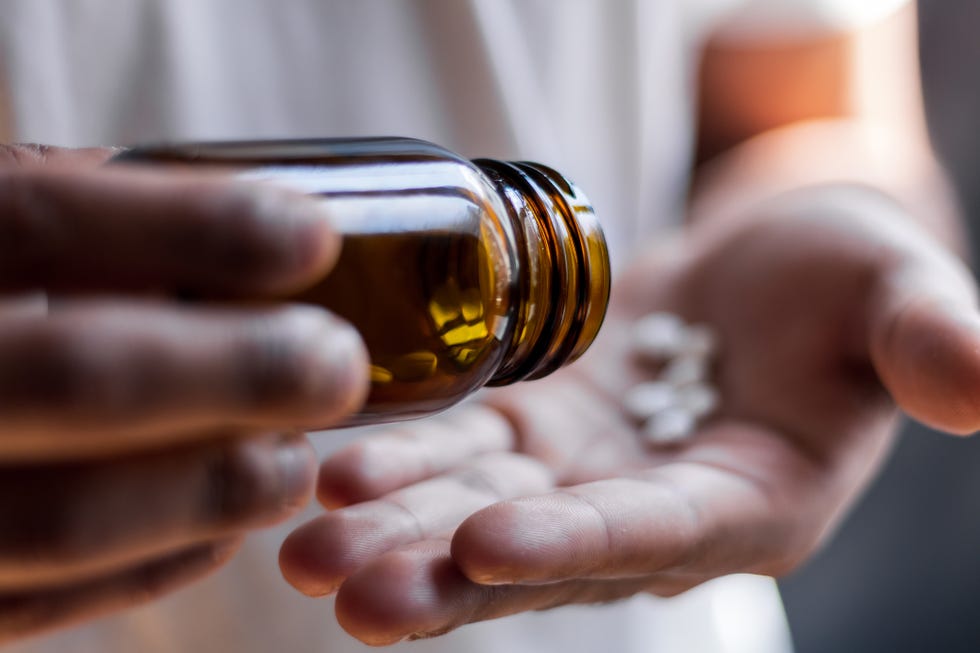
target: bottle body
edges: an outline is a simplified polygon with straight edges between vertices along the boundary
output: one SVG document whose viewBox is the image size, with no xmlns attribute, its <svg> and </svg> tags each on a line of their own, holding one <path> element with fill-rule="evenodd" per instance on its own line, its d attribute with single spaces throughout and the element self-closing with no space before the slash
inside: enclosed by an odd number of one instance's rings
<svg viewBox="0 0 980 653">
<path fill-rule="evenodd" d="M 595 264 L 572 270 L 577 290 L 569 295 L 565 287 L 567 268 L 583 256 L 573 252 L 560 261 L 563 250 L 577 246 L 560 226 L 551 243 L 540 230 L 576 217 L 570 203 L 565 216 L 553 215 L 555 207 L 538 206 L 538 216 L 530 216 L 525 190 L 514 191 L 493 166 L 503 166 L 503 174 L 525 174 L 497 161 L 480 166 L 434 145 L 410 139 L 386 138 L 184 145 L 131 150 L 120 158 L 124 161 L 229 168 L 240 178 L 277 183 L 329 201 L 330 213 L 344 240 L 336 266 L 324 279 L 290 299 L 323 306 L 355 325 L 364 340 L 371 358 L 371 389 L 367 403 L 349 424 L 367 424 L 428 415 L 450 406 L 484 385 L 507 383 L 548 372 L 581 353 L 594 336 L 608 300 L 608 262 L 598 226 L 589 223 L 585 241 L 585 259 Z M 547 177 L 557 175 L 548 169 L 542 183 L 558 193 Z M 588 322 L 575 329 L 575 311 Z M 568 306 L 556 311 L 555 300 L 564 297 Z"/>
</svg>

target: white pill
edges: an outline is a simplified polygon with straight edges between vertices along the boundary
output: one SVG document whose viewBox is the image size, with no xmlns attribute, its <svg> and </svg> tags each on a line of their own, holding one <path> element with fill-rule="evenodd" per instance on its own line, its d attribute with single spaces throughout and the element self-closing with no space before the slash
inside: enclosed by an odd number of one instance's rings
<svg viewBox="0 0 980 653">
<path fill-rule="evenodd" d="M 713 356 L 717 348 L 717 337 L 713 329 L 705 325 L 698 324 L 687 327 L 682 334 L 682 342 L 680 348 L 680 353 L 684 355 L 704 357 L 707 358 Z"/>
<path fill-rule="evenodd" d="M 671 384 L 679 387 L 702 382 L 707 379 L 708 369 L 708 362 L 704 357 L 696 356 L 684 356 L 673 359 L 669 362 L 663 372 L 662 379 Z"/>
<path fill-rule="evenodd" d="M 717 409 L 719 402 L 718 392 L 712 387 L 703 383 L 696 383 L 676 389 L 677 405 L 687 411 L 698 420 L 711 414 Z"/>
<path fill-rule="evenodd" d="M 666 409 L 676 406 L 678 402 L 677 390 L 670 384 L 665 382 L 655 381 L 640 384 L 630 389 L 624 397 L 623 405 L 628 414 L 637 420 L 644 420 Z"/>
<path fill-rule="evenodd" d="M 675 355 L 679 352 L 684 340 L 684 323 L 678 316 L 668 313 L 653 313 L 638 319 L 633 326 L 631 344 L 633 349 L 637 354 L 652 358 L 665 358 Z"/>
<path fill-rule="evenodd" d="M 671 444 L 681 442 L 693 436 L 696 421 L 693 415 L 684 409 L 674 407 L 660 412 L 650 418 L 643 426 L 643 437 L 649 442 L 655 444 Z"/>
</svg>

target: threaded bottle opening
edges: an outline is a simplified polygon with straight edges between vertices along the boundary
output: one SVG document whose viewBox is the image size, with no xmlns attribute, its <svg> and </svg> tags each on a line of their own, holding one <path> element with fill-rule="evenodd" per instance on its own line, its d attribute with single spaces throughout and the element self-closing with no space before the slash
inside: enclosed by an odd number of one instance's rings
<svg viewBox="0 0 980 653">
<path fill-rule="evenodd" d="M 521 265 L 522 295 L 516 324 L 505 361 L 489 385 L 502 385 L 545 376 L 580 357 L 594 341 L 604 318 L 609 298 L 611 278 L 608 251 L 602 231 L 589 201 L 579 188 L 551 168 L 536 163 L 477 160 L 477 164 L 498 187 L 507 202 L 516 237 Z"/>
</svg>

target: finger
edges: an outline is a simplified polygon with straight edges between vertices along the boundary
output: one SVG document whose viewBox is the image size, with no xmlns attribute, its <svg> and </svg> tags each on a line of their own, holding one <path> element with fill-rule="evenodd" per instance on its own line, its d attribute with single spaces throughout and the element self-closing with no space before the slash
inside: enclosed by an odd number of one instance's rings
<svg viewBox="0 0 980 653">
<path fill-rule="evenodd" d="M 93 169 L 61 166 L 43 167 L 28 166 L 0 171 L 0 291 L 160 290 L 240 296 L 292 292 L 323 277 L 336 259 L 340 242 L 321 203 L 269 185 L 234 183 L 219 177 L 133 170 L 123 166 Z"/>
<path fill-rule="evenodd" d="M 500 502 L 469 517 L 455 532 L 452 545 L 453 558 L 470 579 L 482 584 L 549 583 L 571 578 L 612 579 L 646 576 L 666 571 L 684 571 L 718 575 L 737 570 L 771 574 L 784 573 L 815 545 L 821 533 L 813 524 L 828 524 L 838 502 L 827 498 L 829 473 L 780 438 L 734 425 L 723 425 L 700 432 L 697 445 L 679 460 L 629 478 L 618 478 L 579 485 L 545 495 Z"/>
<path fill-rule="evenodd" d="M 0 591 L 53 586 L 109 573 L 190 545 L 281 521 L 298 510 L 309 497 L 314 482 L 315 454 L 304 436 L 273 436 L 226 442 L 94 463 L 0 469 L 0 566 Z"/>
<path fill-rule="evenodd" d="M 344 579 L 371 559 L 404 544 L 421 540 L 452 529 L 469 514 L 502 499 L 530 493 L 541 493 L 552 486 L 552 478 L 546 468 L 528 457 L 507 453 L 487 454 L 448 474 L 410 486 L 377 500 L 355 505 L 320 516 L 292 533 L 284 543 L 280 553 L 280 566 L 285 579 L 306 595 L 320 596 L 334 592 Z"/>
<path fill-rule="evenodd" d="M 411 545 L 377 559 L 346 581 L 339 591 L 335 607 L 338 622 L 350 634 L 365 643 L 377 646 L 388 645 L 407 639 L 416 639 L 441 635 L 465 624 L 497 618 L 530 610 L 543 609 L 569 603 L 600 603 L 631 596 L 646 589 L 651 579 L 635 579 L 615 581 L 574 581 L 538 586 L 487 586 L 473 583 L 457 569 L 449 554 L 449 543 L 443 540 L 431 540 Z"/>
<path fill-rule="evenodd" d="M 58 304 L 46 319 L 6 319 L 0 322 L 0 450 L 8 457 L 57 457 L 161 445 L 213 427 L 288 428 L 303 426 L 329 426 L 359 407 L 367 391 L 367 362 L 363 346 L 354 330 L 320 309 L 302 306 L 258 310 L 200 309 L 150 303 L 140 305 L 93 301 Z"/>
<path fill-rule="evenodd" d="M 195 546 L 153 562 L 146 563 L 110 576 L 69 587 L 34 592 L 0 595 L 0 644 L 56 628 L 61 628 L 100 616 L 147 603 L 200 578 L 224 564 L 233 554 L 239 545 L 237 541 L 224 540 Z"/>
<path fill-rule="evenodd" d="M 870 320 L 870 353 L 880 379 L 902 409 L 914 418 L 932 427 L 953 433 L 966 434 L 980 430 L 980 313 L 977 308 L 975 284 L 966 269 L 943 253 L 914 259 L 885 275 L 878 286 Z"/>
<path fill-rule="evenodd" d="M 405 424 L 356 441 L 327 458 L 321 466 L 317 490 L 319 500 L 329 509 L 378 498 L 390 492 L 445 472 L 476 456 L 489 452 L 510 450 L 514 444 L 513 430 L 510 424 L 493 409 L 471 404 L 437 419 Z"/>
</svg>

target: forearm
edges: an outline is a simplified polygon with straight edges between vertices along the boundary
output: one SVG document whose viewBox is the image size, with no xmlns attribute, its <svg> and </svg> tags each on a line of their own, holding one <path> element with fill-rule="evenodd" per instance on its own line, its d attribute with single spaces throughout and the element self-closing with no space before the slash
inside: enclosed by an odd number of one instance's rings
<svg viewBox="0 0 980 653">
<path fill-rule="evenodd" d="M 698 168 L 691 194 L 690 217 L 693 222 L 731 220 L 754 213 L 754 209 L 779 196 L 809 188 L 815 192 L 832 187 L 861 185 L 876 190 L 898 203 L 909 217 L 961 256 L 966 254 L 964 231 L 954 194 L 944 172 L 935 158 L 925 133 L 898 133 L 887 127 L 879 127 L 862 121 L 841 119 L 800 123 L 767 132 L 748 140 Z"/>
</svg>

